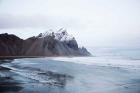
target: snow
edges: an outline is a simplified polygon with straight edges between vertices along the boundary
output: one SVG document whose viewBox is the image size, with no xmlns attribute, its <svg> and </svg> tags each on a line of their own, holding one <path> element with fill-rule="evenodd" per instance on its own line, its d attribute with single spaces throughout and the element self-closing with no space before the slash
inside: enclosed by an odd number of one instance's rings
<svg viewBox="0 0 140 93">
<path fill-rule="evenodd" d="M 68 34 L 66 30 L 67 29 L 60 28 L 62 29 L 57 30 L 59 31 L 54 31 L 51 29 L 47 31 L 44 33 L 40 33 L 38 37 L 39 38 L 44 38 L 48 36 L 53 36 L 54 35 L 56 40 L 63 41 L 69 41 L 74 39 L 74 37 L 73 36 Z"/>
</svg>

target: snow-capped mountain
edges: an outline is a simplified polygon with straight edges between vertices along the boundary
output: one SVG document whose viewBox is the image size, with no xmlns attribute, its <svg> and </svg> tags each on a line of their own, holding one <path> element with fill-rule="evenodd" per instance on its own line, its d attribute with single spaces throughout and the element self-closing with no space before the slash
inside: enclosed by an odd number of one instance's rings
<svg viewBox="0 0 140 93">
<path fill-rule="evenodd" d="M 45 32 L 46 33 L 41 33 L 37 36 L 31 37 L 25 40 L 21 39 L 18 37 L 14 35 L 8 34 L 0 34 L 0 56 L 88 56 L 91 54 L 85 49 L 87 48 L 79 48 L 77 42 L 73 36 L 68 34 L 66 30 L 65 29 L 61 29 L 57 31 L 50 30 Z"/>
<path fill-rule="evenodd" d="M 51 29 L 49 30 L 44 33 L 40 33 L 38 37 L 41 38 L 43 38 L 49 36 L 55 36 L 53 37 L 57 40 L 64 41 L 69 41 L 75 39 L 73 36 L 68 34 L 66 30 L 67 29 L 60 28 L 62 29 L 57 30 L 59 31 L 54 31 Z"/>
</svg>

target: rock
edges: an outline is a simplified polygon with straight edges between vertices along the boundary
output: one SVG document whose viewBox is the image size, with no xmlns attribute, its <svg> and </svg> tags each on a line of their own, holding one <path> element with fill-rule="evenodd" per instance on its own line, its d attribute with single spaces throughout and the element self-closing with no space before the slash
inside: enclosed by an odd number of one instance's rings
<svg viewBox="0 0 140 93">
<path fill-rule="evenodd" d="M 20 52 L 22 48 L 22 46 L 23 40 L 16 36 L 11 34 L 10 35 L 6 33 L 4 34 L 0 34 L 0 56 L 14 56 L 22 54 Z"/>
<path fill-rule="evenodd" d="M 18 37 L 14 35 L 5 33 L 6 34 L 0 34 L 0 56 L 87 56 L 92 55 L 83 47 L 84 48 L 79 48 L 77 42 L 73 36 L 68 34 L 66 30 L 62 29 L 61 28 L 58 32 L 48 31 L 44 33 L 41 33 L 37 36 L 31 37 L 25 40 L 21 39 Z"/>
</svg>

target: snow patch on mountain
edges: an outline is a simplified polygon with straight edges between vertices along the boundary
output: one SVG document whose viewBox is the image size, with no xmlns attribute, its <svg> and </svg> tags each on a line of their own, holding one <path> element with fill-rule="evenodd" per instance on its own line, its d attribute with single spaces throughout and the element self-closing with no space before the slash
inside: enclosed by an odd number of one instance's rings
<svg viewBox="0 0 140 93">
<path fill-rule="evenodd" d="M 66 30 L 67 29 L 60 28 L 62 29 L 57 30 L 59 31 L 54 31 L 51 29 L 45 32 L 46 33 L 41 33 L 37 36 L 40 38 L 44 38 L 48 36 L 54 36 L 55 39 L 61 41 L 66 41 L 75 40 L 75 38 L 71 35 L 68 34 Z"/>
</svg>

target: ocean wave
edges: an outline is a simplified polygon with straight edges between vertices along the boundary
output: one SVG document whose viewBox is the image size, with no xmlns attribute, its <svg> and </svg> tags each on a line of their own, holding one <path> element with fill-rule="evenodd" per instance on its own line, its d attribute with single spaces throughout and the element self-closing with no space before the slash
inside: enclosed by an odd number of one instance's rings
<svg viewBox="0 0 140 93">
<path fill-rule="evenodd" d="M 34 80 L 40 83 L 53 85 L 55 86 L 64 87 L 67 81 L 68 80 L 73 78 L 72 76 L 64 74 L 62 74 L 50 71 L 43 71 L 40 69 L 28 67 L 21 67 L 23 68 L 13 65 L 15 66 L 9 66 L 9 64 L 4 64 L 1 66 L 11 69 L 11 72 L 13 72 L 21 76 Z"/>
<path fill-rule="evenodd" d="M 122 59 L 117 59 L 102 57 L 71 57 L 73 58 L 65 57 L 56 57 L 51 59 L 53 60 L 67 62 L 69 62 L 81 64 L 90 65 L 105 66 L 120 67 L 132 69 L 140 69 L 140 60 L 136 60 Z"/>
</svg>

